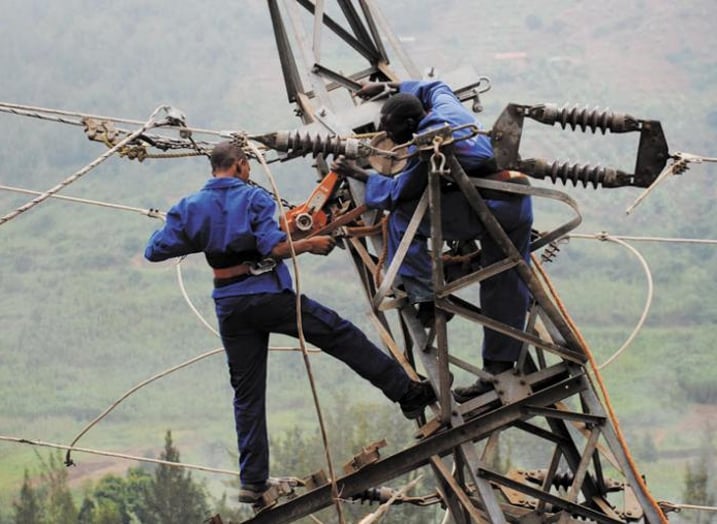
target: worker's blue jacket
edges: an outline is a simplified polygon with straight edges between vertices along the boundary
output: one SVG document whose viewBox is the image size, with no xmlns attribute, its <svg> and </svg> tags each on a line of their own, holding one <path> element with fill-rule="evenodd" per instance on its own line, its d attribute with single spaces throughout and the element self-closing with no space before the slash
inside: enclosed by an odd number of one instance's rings
<svg viewBox="0 0 717 524">
<path fill-rule="evenodd" d="M 269 338 L 273 332 L 298 338 L 297 300 L 287 267 L 279 260 L 275 270 L 258 275 L 240 275 L 237 282 L 215 282 L 214 297 L 219 330 L 226 353 L 231 385 L 234 390 L 234 412 L 239 459 L 241 485 L 263 485 L 269 477 L 269 444 L 266 419 L 266 385 L 268 373 L 267 359 Z M 275 203 L 264 191 L 235 178 L 216 178 L 208 181 L 203 189 L 183 199 L 169 210 L 164 227 L 152 235 L 145 250 L 145 258 L 156 261 L 202 251 L 212 267 L 227 267 L 269 255 L 274 247 L 286 238 L 274 217 Z M 399 401 L 408 392 L 410 379 L 398 362 L 378 348 L 353 324 L 322 304 L 301 295 L 301 330 L 307 341 L 348 365 L 354 371 L 379 389 L 392 401 Z"/>
<path fill-rule="evenodd" d="M 429 163 L 416 157 L 410 160 L 403 172 L 393 178 L 373 173 L 366 182 L 366 204 L 370 207 L 389 210 L 388 239 L 388 258 L 392 261 L 419 200 L 427 185 Z M 480 286 L 480 301 L 483 312 L 489 317 L 519 329 L 523 329 L 529 298 L 528 289 L 515 270 L 510 269 L 483 281 Z M 444 240 L 481 239 L 481 264 L 487 266 L 505 257 L 501 248 L 485 231 L 483 225 L 461 192 L 454 190 L 441 193 L 441 217 Z M 417 134 L 445 124 L 455 127 L 470 124 L 481 127 L 471 112 L 466 109 L 445 83 L 438 81 L 405 81 L 400 84 L 400 92 L 412 94 L 420 99 L 428 113 L 418 124 Z M 398 272 L 411 302 L 423 302 L 433 300 L 431 259 L 427 249 L 427 239 L 430 234 L 429 214 L 425 215 Z M 526 195 L 503 199 L 486 199 L 487 205 L 525 260 L 529 263 L 531 230 L 533 221 L 531 198 Z M 472 177 L 490 174 L 485 168 L 493 156 L 493 149 L 487 135 L 477 135 L 454 143 L 453 152 L 466 173 Z M 495 360 L 506 361 L 517 360 L 522 344 L 516 339 L 486 328 L 483 344 L 483 357 Z M 470 134 L 469 130 L 457 132 Z"/>
<path fill-rule="evenodd" d="M 247 261 L 255 261 L 268 256 L 276 245 L 286 239 L 286 234 L 280 230 L 274 216 L 276 209 L 275 203 L 265 191 L 236 178 L 211 178 L 201 190 L 185 197 L 169 210 L 164 227 L 154 233 L 146 246 L 145 257 L 154 262 L 198 252 L 205 252 L 208 262 L 214 267 L 227 267 Z M 291 277 L 285 264 L 278 260 L 275 270 L 214 289 L 212 296 L 216 298 L 261 293 L 275 293 L 292 289 Z"/>
<path fill-rule="evenodd" d="M 480 124 L 462 104 L 445 83 L 438 81 L 429 82 L 419 81 L 405 81 L 400 84 L 400 92 L 411 94 L 419 98 L 427 110 L 427 114 L 418 124 L 416 135 L 447 124 L 454 127 L 470 124 L 482 128 Z M 404 203 L 417 200 L 421 195 L 427 184 L 427 163 L 413 157 L 399 176 L 394 177 L 372 176 L 367 183 L 366 192 L 366 202 L 369 207 L 392 210 Z M 470 138 L 455 142 L 454 153 L 465 171 L 470 172 L 480 167 L 484 161 L 493 157 L 493 151 L 489 138 L 484 135 L 477 135 Z M 456 138 L 470 134 L 469 130 L 456 132 Z"/>
</svg>

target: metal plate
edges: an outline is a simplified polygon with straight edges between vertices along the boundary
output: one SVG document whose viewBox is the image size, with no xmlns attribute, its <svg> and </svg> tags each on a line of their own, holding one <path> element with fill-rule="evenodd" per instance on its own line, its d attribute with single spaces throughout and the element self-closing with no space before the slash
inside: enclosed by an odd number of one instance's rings
<svg viewBox="0 0 717 524">
<path fill-rule="evenodd" d="M 368 161 L 372 168 L 385 175 L 394 175 L 400 173 L 404 168 L 408 159 L 397 160 L 379 154 L 368 156 Z M 384 151 L 392 151 L 396 144 L 387 136 L 385 131 L 374 136 L 370 143 L 371 146 Z M 407 146 L 392 152 L 400 156 L 405 156 L 407 153 Z"/>
</svg>

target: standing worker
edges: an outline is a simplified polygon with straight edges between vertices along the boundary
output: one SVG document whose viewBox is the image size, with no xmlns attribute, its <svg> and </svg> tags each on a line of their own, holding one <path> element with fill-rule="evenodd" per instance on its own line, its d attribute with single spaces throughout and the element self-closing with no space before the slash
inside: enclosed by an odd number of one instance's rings
<svg viewBox="0 0 717 524">
<path fill-rule="evenodd" d="M 438 81 L 405 81 L 398 83 L 371 82 L 364 85 L 357 94 L 363 97 L 373 97 L 388 89 L 399 91 L 390 96 L 381 108 L 380 127 L 395 144 L 403 144 L 412 140 L 413 136 L 447 124 L 452 127 L 471 125 L 481 128 L 480 124 L 445 83 Z M 388 256 L 391 261 L 427 185 L 429 162 L 415 155 L 397 176 L 391 177 L 365 171 L 353 163 L 340 158 L 332 167 L 340 175 L 356 178 L 366 183 L 365 201 L 369 207 L 390 211 L 388 227 Z M 520 330 L 524 329 L 530 295 L 528 288 L 514 268 L 483 280 L 480 285 L 480 306 L 486 316 Z M 504 253 L 484 228 L 462 193 L 454 185 L 441 188 L 442 229 L 445 240 L 470 240 L 478 238 L 481 242 L 481 263 L 484 267 L 505 258 Z M 427 250 L 427 239 L 430 234 L 430 219 L 426 214 L 398 271 L 410 303 L 418 305 L 418 318 L 426 325 L 432 324 L 434 313 L 431 259 Z M 530 240 L 533 217 L 531 197 L 495 192 L 486 198 L 486 203 L 526 262 L 530 263 Z M 453 154 L 469 177 L 486 177 L 495 174 L 496 167 L 492 146 L 488 137 L 482 134 L 463 139 L 470 131 L 465 129 L 454 134 Z M 485 327 L 482 349 L 483 367 L 488 373 L 497 374 L 511 369 L 519 358 L 522 342 Z M 454 389 L 454 396 L 458 402 L 464 402 L 491 389 L 492 384 L 478 379 L 473 385 Z"/>
<path fill-rule="evenodd" d="M 239 502 L 257 503 L 269 486 L 269 451 L 265 409 L 268 343 L 271 332 L 298 337 L 296 298 L 289 271 L 281 259 L 291 256 L 290 245 L 274 216 L 276 205 L 265 191 L 248 184 L 250 165 L 241 147 L 229 140 L 215 145 L 210 158 L 213 176 L 201 190 L 182 199 L 169 210 L 164 226 L 152 235 L 145 250 L 145 258 L 155 262 L 202 251 L 215 274 L 213 296 L 222 342 L 226 352 L 231 384 L 234 390 L 234 411 L 238 446 L 241 487 Z M 379 389 L 391 400 L 399 403 L 404 415 L 411 419 L 419 416 L 427 405 L 436 399 L 431 383 L 412 381 L 400 365 L 368 340 L 358 328 L 328 308 L 302 295 L 301 300 L 302 327 L 306 340 L 343 362 Z M 292 242 L 296 253 L 328 254 L 335 245 L 331 236 L 317 236 Z M 270 264 L 261 264 L 263 272 L 256 270 L 256 262 L 268 260 Z"/>
</svg>

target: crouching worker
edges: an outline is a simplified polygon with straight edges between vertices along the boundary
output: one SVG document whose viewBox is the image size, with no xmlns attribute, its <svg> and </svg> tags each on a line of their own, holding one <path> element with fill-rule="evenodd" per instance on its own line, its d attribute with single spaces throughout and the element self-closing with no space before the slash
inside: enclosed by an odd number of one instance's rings
<svg viewBox="0 0 717 524">
<path fill-rule="evenodd" d="M 241 484 L 239 502 L 256 503 L 269 487 L 269 452 L 265 407 L 268 343 L 271 332 L 297 337 L 296 298 L 288 268 L 281 260 L 290 256 L 289 244 L 275 217 L 275 203 L 265 191 L 248 184 L 250 165 L 242 149 L 229 140 L 215 146 L 211 155 L 212 177 L 199 192 L 186 196 L 169 210 L 164 226 L 152 235 L 145 250 L 145 258 L 155 262 L 202 251 L 215 274 L 213 296 L 220 334 L 226 353 L 231 385 L 234 390 L 234 409 Z M 436 397 L 429 382 L 412 381 L 400 365 L 368 340 L 358 328 L 328 308 L 302 295 L 301 300 L 302 327 L 306 340 L 343 362 L 362 377 L 381 390 L 390 400 L 399 403 L 406 418 L 417 418 Z M 327 235 L 294 241 L 294 252 L 327 255 L 334 246 L 334 240 Z M 251 263 L 268 258 L 275 261 L 273 268 L 265 272 L 250 271 Z"/>
<path fill-rule="evenodd" d="M 447 124 L 456 128 L 472 125 L 483 128 L 444 82 L 438 81 L 408 81 L 387 84 L 397 90 L 382 106 L 379 126 L 397 145 L 409 142 L 415 134 L 420 134 Z M 388 254 L 390 263 L 397 251 L 428 182 L 429 159 L 418 157 L 410 158 L 402 172 L 392 178 L 365 171 L 353 163 L 339 158 L 332 167 L 339 174 L 366 182 L 366 203 L 369 207 L 390 211 L 388 223 Z M 505 255 L 498 242 L 489 235 L 464 195 L 457 188 L 446 185 L 441 192 L 442 229 L 444 240 L 481 240 L 481 266 L 486 267 L 503 259 Z M 409 302 L 417 305 L 418 318 L 427 326 L 434 323 L 434 295 L 432 287 L 432 262 L 426 245 L 430 232 L 430 216 L 425 216 L 410 244 L 399 270 L 399 275 L 407 293 Z M 483 313 L 488 317 L 520 330 L 524 329 L 530 297 L 529 289 L 514 267 L 480 282 L 480 302 Z M 526 262 L 530 264 L 530 241 L 533 218 L 531 196 L 503 194 L 486 195 L 486 204 Z M 484 133 L 465 139 L 466 129 L 456 132 L 456 136 L 464 138 L 455 142 L 453 149 L 456 159 L 469 177 L 483 178 L 495 175 L 496 165 L 491 141 Z M 512 369 L 521 352 L 522 341 L 484 326 L 482 350 L 483 369 L 493 375 Z M 479 379 L 473 384 L 455 389 L 454 396 L 458 402 L 465 402 L 492 389 L 492 383 Z M 386 89 L 386 84 L 369 82 L 357 94 L 364 97 L 371 97 Z"/>
</svg>

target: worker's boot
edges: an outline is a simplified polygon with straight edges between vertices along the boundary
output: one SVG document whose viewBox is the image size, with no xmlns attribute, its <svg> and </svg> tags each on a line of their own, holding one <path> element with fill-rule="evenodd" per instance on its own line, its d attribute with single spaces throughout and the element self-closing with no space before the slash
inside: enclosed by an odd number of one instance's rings
<svg viewBox="0 0 717 524">
<path fill-rule="evenodd" d="M 417 317 L 423 326 L 425 328 L 429 329 L 433 327 L 435 320 L 435 305 L 433 301 L 423 302 L 418 303 L 417 313 Z M 454 314 L 446 311 L 446 322 L 450 321 L 454 316 Z"/>
<path fill-rule="evenodd" d="M 242 484 L 242 485 L 239 491 L 239 502 L 243 503 L 256 504 L 260 502 L 265 492 L 269 490 L 272 486 L 267 482 L 254 484 Z"/>
<path fill-rule="evenodd" d="M 420 382 L 416 381 L 410 382 L 408 390 L 399 400 L 402 411 L 405 417 L 409 419 L 414 419 L 419 417 L 423 412 L 426 406 L 436 400 L 436 395 L 429 381 L 425 380 Z"/>
<path fill-rule="evenodd" d="M 479 378 L 470 386 L 455 388 L 453 395 L 456 402 L 461 403 L 467 402 L 471 399 L 488 392 L 493 388 L 493 383 L 489 381 Z M 513 368 L 514 362 L 510 361 L 499 361 L 484 359 L 484 370 L 492 375 L 496 375 Z"/>
</svg>

